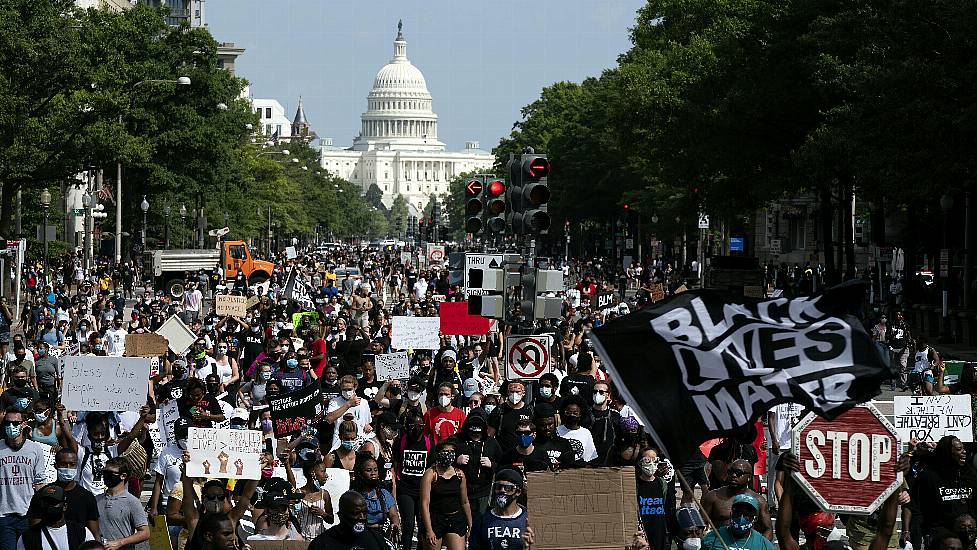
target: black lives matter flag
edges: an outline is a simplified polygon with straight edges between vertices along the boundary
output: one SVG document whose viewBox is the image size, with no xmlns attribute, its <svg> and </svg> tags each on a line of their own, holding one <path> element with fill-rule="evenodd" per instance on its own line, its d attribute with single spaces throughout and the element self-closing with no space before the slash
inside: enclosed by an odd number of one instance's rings
<svg viewBox="0 0 977 550">
<path fill-rule="evenodd" d="M 834 287 L 821 296 L 792 299 L 730 299 L 709 290 L 689 291 L 611 322 L 593 331 L 592 339 L 629 404 L 635 408 L 655 441 L 678 464 L 684 463 L 704 440 L 731 434 L 752 423 L 775 404 L 787 402 L 801 403 L 820 415 L 830 419 L 878 394 L 881 383 L 892 376 L 887 359 L 881 356 L 858 320 L 847 312 L 862 303 L 866 285 L 856 283 Z"/>
<path fill-rule="evenodd" d="M 283 295 L 286 299 L 294 301 L 302 305 L 305 309 L 310 310 L 314 309 L 314 303 L 312 299 L 311 287 L 306 281 L 304 274 L 298 268 L 293 267 L 289 272 L 286 278 Z"/>
</svg>

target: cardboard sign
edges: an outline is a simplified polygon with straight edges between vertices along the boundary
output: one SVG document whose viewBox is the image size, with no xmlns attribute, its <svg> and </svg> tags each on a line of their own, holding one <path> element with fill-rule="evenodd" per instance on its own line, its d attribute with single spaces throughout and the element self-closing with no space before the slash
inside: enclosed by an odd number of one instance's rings
<svg viewBox="0 0 977 550">
<path fill-rule="evenodd" d="M 261 295 L 255 295 L 247 298 L 245 305 L 246 309 L 250 310 L 253 307 L 259 304 L 261 300 Z"/>
<path fill-rule="evenodd" d="M 527 488 L 529 518 L 536 540 L 532 550 L 564 550 L 570 548 L 592 550 L 619 550 L 631 544 L 632 535 L 638 528 L 637 500 L 634 467 L 619 468 L 580 469 L 557 472 L 533 472 L 528 474 Z"/>
<path fill-rule="evenodd" d="M 477 315 L 470 315 L 468 312 L 468 302 L 443 302 L 440 306 L 440 332 L 445 335 L 484 335 L 489 331 L 490 321 L 488 318 Z"/>
<path fill-rule="evenodd" d="M 168 525 L 165 515 L 149 515 L 148 519 L 150 527 L 150 537 L 148 541 L 150 550 L 172 550 L 171 540 L 168 531 Z"/>
<path fill-rule="evenodd" d="M 196 339 L 196 335 L 189 329 L 177 315 L 173 315 L 162 324 L 156 333 L 166 338 L 170 350 L 177 355 L 183 354 Z"/>
<path fill-rule="evenodd" d="M 262 433 L 256 430 L 240 430 L 190 427 L 187 446 L 190 456 L 190 461 L 186 466 L 186 475 L 190 477 L 216 477 L 226 479 L 260 479 L 261 473 L 260 458 L 264 445 Z"/>
<path fill-rule="evenodd" d="M 270 401 L 271 416 L 275 437 L 280 438 L 299 433 L 305 426 L 314 424 L 320 421 L 324 413 L 324 408 L 321 395 L 321 386 L 318 382 Z"/>
<path fill-rule="evenodd" d="M 170 400 L 159 407 L 157 413 L 157 425 L 160 436 L 160 440 L 161 448 L 169 444 L 176 442 L 175 434 L 173 429 L 175 422 L 180 416 L 176 400 Z"/>
<path fill-rule="evenodd" d="M 407 351 L 394 353 L 377 355 L 375 357 L 375 367 L 377 380 L 408 379 L 410 376 L 410 370 Z"/>
<path fill-rule="evenodd" d="M 440 317 L 420 317 L 392 316 L 391 341 L 392 347 L 396 349 L 423 349 L 436 350 L 440 349 Z"/>
<path fill-rule="evenodd" d="M 683 284 L 676 288 L 673 294 L 680 294 L 688 290 L 687 285 Z"/>
<path fill-rule="evenodd" d="M 247 298 L 243 296 L 224 294 L 220 294 L 215 297 L 215 313 L 219 316 L 232 316 L 241 317 L 245 315 L 247 311 Z"/>
<path fill-rule="evenodd" d="M 150 368 L 149 358 L 86 357 L 67 357 L 63 359 L 64 379 L 62 402 L 67 409 L 78 411 L 138 411 L 146 402 Z"/>
<path fill-rule="evenodd" d="M 128 334 L 126 338 L 125 343 L 125 356 L 130 357 L 158 357 L 167 354 L 168 344 L 166 338 L 158 334 L 149 332 L 151 333 Z"/>
<path fill-rule="evenodd" d="M 745 285 L 743 288 L 743 293 L 744 297 L 757 298 L 764 299 L 764 290 L 762 286 Z"/>
<path fill-rule="evenodd" d="M 948 434 L 954 436 L 966 443 L 973 442 L 973 421 L 971 396 L 965 395 L 904 396 L 897 394 L 894 398 L 894 425 L 901 441 L 908 442 L 913 438 L 923 441 L 937 441 Z"/>
</svg>

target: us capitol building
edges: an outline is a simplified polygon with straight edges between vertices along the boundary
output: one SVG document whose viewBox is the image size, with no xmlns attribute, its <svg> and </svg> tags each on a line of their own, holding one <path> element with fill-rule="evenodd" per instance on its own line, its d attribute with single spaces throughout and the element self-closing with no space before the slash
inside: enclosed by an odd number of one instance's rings
<svg viewBox="0 0 977 550">
<path fill-rule="evenodd" d="M 377 74 L 367 100 L 367 111 L 361 115 L 362 127 L 350 148 L 333 147 L 330 137 L 321 141 L 321 166 L 331 173 L 360 186 L 364 193 L 375 183 L 383 193 L 383 202 L 388 208 L 398 194 L 406 198 L 412 215 L 424 209 L 431 195 L 447 194 L 449 181 L 460 173 L 492 168 L 494 156 L 480 149 L 477 141 L 468 141 L 463 152 L 449 152 L 438 138 L 438 116 L 432 109 L 432 98 L 423 75 L 408 59 L 402 24 L 398 22 L 398 33 L 394 42 L 394 57 Z"/>
</svg>

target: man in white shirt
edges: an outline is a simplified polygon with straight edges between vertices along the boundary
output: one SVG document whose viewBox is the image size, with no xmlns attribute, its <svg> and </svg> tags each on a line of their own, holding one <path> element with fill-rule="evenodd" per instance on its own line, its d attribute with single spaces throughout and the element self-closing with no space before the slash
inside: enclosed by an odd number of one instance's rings
<svg viewBox="0 0 977 550">
<path fill-rule="evenodd" d="M 123 325 L 121 317 L 116 317 L 113 321 L 112 327 L 105 332 L 105 338 L 107 349 L 107 354 L 110 356 L 120 357 L 124 356 L 125 350 L 125 340 L 128 333 Z"/>
<path fill-rule="evenodd" d="M 422 275 L 415 283 L 413 286 L 413 289 L 415 297 L 418 301 L 424 301 L 428 287 L 428 284 L 425 278 Z"/>
<path fill-rule="evenodd" d="M 330 449 L 338 448 L 340 443 L 338 426 L 346 419 L 350 419 L 356 423 L 358 430 L 358 435 L 363 438 L 370 438 L 374 437 L 371 424 L 372 418 L 368 401 L 357 396 L 356 391 L 358 384 L 356 378 L 347 374 L 340 379 L 341 394 L 330 399 L 327 408 L 326 422 L 337 425 L 333 432 L 333 439 Z"/>
<path fill-rule="evenodd" d="M 85 542 L 94 540 L 93 534 L 86 526 L 76 523 L 68 524 L 65 517 L 66 501 L 64 489 L 56 484 L 49 484 L 39 489 L 37 495 L 42 508 L 47 512 L 60 510 L 60 514 L 56 515 L 46 513 L 41 522 L 27 530 L 17 541 L 15 550 L 25 550 L 25 548 L 40 548 L 44 550 L 73 550 Z"/>
<path fill-rule="evenodd" d="M 184 309 L 191 322 L 199 318 L 203 299 L 203 296 L 196 283 L 189 283 L 189 288 L 185 291 L 183 303 Z"/>
</svg>

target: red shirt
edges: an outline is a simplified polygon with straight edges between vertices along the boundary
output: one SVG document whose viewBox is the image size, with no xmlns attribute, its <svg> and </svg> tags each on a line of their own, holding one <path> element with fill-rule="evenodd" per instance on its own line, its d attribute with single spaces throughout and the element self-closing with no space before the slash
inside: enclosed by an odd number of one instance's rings
<svg viewBox="0 0 977 550">
<path fill-rule="evenodd" d="M 433 407 L 424 414 L 425 430 L 425 435 L 431 438 L 435 445 L 439 442 L 458 433 L 466 418 L 466 413 L 461 409 L 454 406 L 450 412 L 445 412 L 439 407 Z"/>
<path fill-rule="evenodd" d="M 311 367 L 316 374 L 317 378 L 322 378 L 324 370 L 327 364 L 327 346 L 325 340 L 321 338 L 316 338 L 310 346 L 311 356 L 314 357 L 320 354 L 324 355 L 323 359 L 317 362 L 313 361 Z"/>
</svg>

